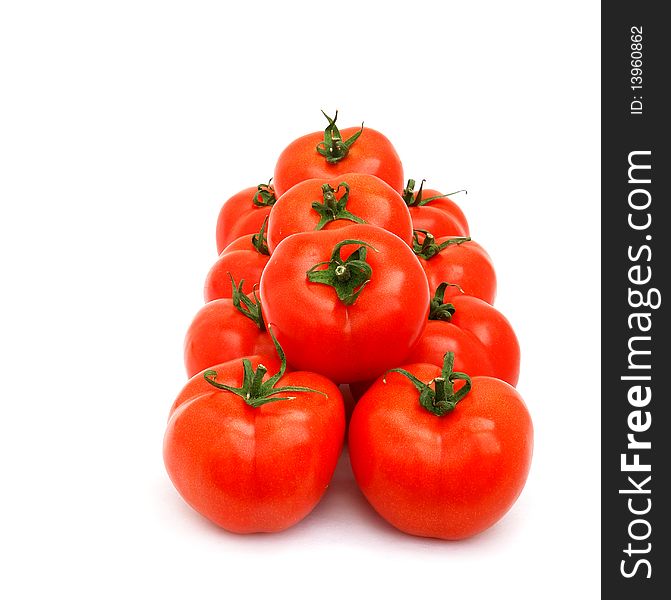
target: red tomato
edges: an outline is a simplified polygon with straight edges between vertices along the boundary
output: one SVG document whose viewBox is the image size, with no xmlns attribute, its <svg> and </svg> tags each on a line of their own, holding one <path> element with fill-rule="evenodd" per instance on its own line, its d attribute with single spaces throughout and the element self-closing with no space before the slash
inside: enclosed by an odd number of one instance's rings
<svg viewBox="0 0 671 600">
<path fill-rule="evenodd" d="M 347 173 L 335 179 L 309 179 L 296 184 L 279 198 L 270 214 L 268 226 L 268 245 L 271 253 L 284 238 L 295 233 L 318 230 L 330 230 L 347 227 L 357 223 L 366 223 L 380 227 L 395 234 L 405 241 L 408 245 L 412 244 L 412 224 L 409 211 L 400 195 L 386 183 L 377 177 L 367 174 Z"/>
<path fill-rule="evenodd" d="M 206 276 L 204 291 L 205 302 L 208 302 L 215 299 L 232 297 L 231 277 L 243 284 L 242 292 L 249 295 L 259 283 L 262 272 L 269 258 L 269 251 L 264 233 L 266 222 L 265 220 L 260 232 L 252 235 L 246 235 L 235 240 L 224 249 Z"/>
<path fill-rule="evenodd" d="M 219 255 L 233 241 L 243 236 L 259 232 L 263 222 L 268 217 L 270 210 L 276 199 L 275 191 L 270 184 L 262 184 L 256 187 L 247 188 L 228 199 L 223 205 L 219 213 L 216 228 L 217 251 Z"/>
<path fill-rule="evenodd" d="M 340 178 L 343 174 L 354 172 L 374 175 L 385 181 L 399 193 L 403 190 L 403 170 L 399 156 L 389 140 L 381 132 L 368 128 L 346 128 L 339 132 L 335 123 L 337 116 L 337 111 L 333 120 L 324 113 L 329 122 L 325 131 L 312 133 L 298 138 L 282 151 L 276 165 L 273 179 L 276 193 L 279 197 L 297 183 L 304 180 L 319 178 L 323 179 Z"/>
<path fill-rule="evenodd" d="M 286 352 L 289 362 L 293 367 L 321 373 L 339 383 L 369 379 L 400 363 L 421 334 L 426 324 L 430 297 L 425 274 L 411 249 L 398 237 L 380 228 L 369 225 L 353 225 L 345 229 L 294 234 L 283 240 L 274 251 L 261 277 L 260 289 L 264 304 L 264 315 Z"/>
<path fill-rule="evenodd" d="M 496 309 L 486 302 L 476 297 L 461 295 L 451 297 L 449 303 L 444 302 L 443 293 L 446 285 L 442 283 L 431 303 L 431 311 L 427 325 L 420 339 L 407 356 L 406 362 L 441 364 L 446 351 L 453 351 L 456 356 L 456 368 L 474 375 L 491 376 L 501 379 L 514 386 L 518 383 L 520 364 L 520 349 L 517 337 L 508 320 Z"/>
<path fill-rule="evenodd" d="M 492 377 L 472 377 L 452 371 L 448 352 L 444 366 L 424 364 L 411 364 L 403 368 L 414 380 L 398 372 L 388 373 L 377 380 L 356 405 L 349 426 L 349 451 L 353 473 L 360 488 L 375 510 L 394 527 L 413 535 L 453 540 L 470 537 L 492 526 L 509 510 L 523 489 L 531 463 L 533 443 L 533 425 L 528 411 L 518 392 L 508 384 Z"/>
<path fill-rule="evenodd" d="M 326 490 L 342 449 L 345 424 L 343 402 L 338 386 L 319 374 L 304 372 L 284 373 L 285 362 L 271 379 L 258 363 L 258 356 L 256 361 L 233 361 L 222 364 L 191 379 L 175 401 L 164 438 L 163 455 L 168 474 L 183 499 L 198 512 L 226 530 L 237 533 L 268 532 L 281 531 L 299 522 L 314 508 Z"/>
<path fill-rule="evenodd" d="M 207 303 L 197 313 L 187 331 L 184 348 L 186 370 L 189 377 L 214 365 L 234 359 L 255 354 L 274 354 L 274 346 L 271 338 L 266 330 L 261 311 L 260 303 L 255 296 L 242 294 L 242 286 L 238 285 L 233 298 L 218 299 Z"/>
<path fill-rule="evenodd" d="M 437 239 L 428 231 L 415 229 L 413 248 L 427 275 L 430 289 L 434 290 L 443 282 L 454 284 L 445 290 L 445 298 L 450 298 L 461 293 L 479 298 L 493 305 L 496 294 L 496 275 L 490 256 L 481 246 L 467 237 L 444 236 Z"/>
<path fill-rule="evenodd" d="M 430 189 L 424 190 L 422 182 L 418 191 L 414 192 L 415 181 L 410 178 L 403 192 L 403 197 L 410 211 L 414 229 L 427 230 L 437 237 L 450 236 L 469 236 L 469 227 L 465 215 L 457 204 L 446 196 L 435 190 Z"/>
</svg>

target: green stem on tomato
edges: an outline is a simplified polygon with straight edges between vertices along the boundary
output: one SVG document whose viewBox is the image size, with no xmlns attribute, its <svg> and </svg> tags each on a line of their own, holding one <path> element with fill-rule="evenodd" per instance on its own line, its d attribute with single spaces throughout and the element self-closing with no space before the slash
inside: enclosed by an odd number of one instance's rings
<svg viewBox="0 0 671 600">
<path fill-rule="evenodd" d="M 252 236 L 252 245 L 260 254 L 268 256 L 270 255 L 269 246 L 268 248 L 266 230 L 269 216 L 266 216 L 261 226 L 260 231 Z"/>
<path fill-rule="evenodd" d="M 257 186 L 257 190 L 253 197 L 252 201 L 254 206 L 259 207 L 271 206 L 275 204 L 277 198 L 276 197 L 273 186 L 271 185 L 272 177 L 267 184 L 261 184 Z"/>
<path fill-rule="evenodd" d="M 413 250 L 416 255 L 423 259 L 428 260 L 432 258 L 448 247 L 454 245 L 459 245 L 463 243 L 471 241 L 471 237 L 451 237 L 440 244 L 436 243 L 434 235 L 427 230 L 421 229 L 413 229 Z M 420 243 L 419 234 L 425 234 L 423 239 Z"/>
<path fill-rule="evenodd" d="M 419 401 L 421 406 L 434 415 L 441 417 L 451 412 L 462 399 L 470 392 L 472 384 L 470 376 L 464 373 L 454 371 L 454 352 L 447 352 L 444 357 L 443 365 L 440 376 L 427 383 L 424 382 L 408 371 L 400 368 L 392 369 L 387 372 L 396 372 L 408 378 L 419 392 Z M 463 380 L 465 384 L 455 391 L 453 383 L 458 380 Z"/>
<path fill-rule="evenodd" d="M 366 260 L 367 248 L 377 251 L 373 246 L 360 240 L 348 239 L 335 244 L 329 261 L 320 262 L 307 271 L 306 276 L 310 282 L 323 284 L 332 286 L 340 300 L 346 305 L 350 305 L 354 303 L 363 290 L 365 285 L 370 281 L 372 274 L 372 269 Z M 340 252 L 343 246 L 357 243 L 359 247 L 346 259 L 342 259 Z M 318 268 L 326 264 L 326 269 L 318 270 Z"/>
<path fill-rule="evenodd" d="M 424 178 L 421 182 L 420 187 L 415 195 L 414 192 L 415 180 L 409 179 L 405 188 L 404 188 L 402 196 L 408 207 L 420 207 L 440 198 L 444 198 L 463 192 L 467 194 L 468 193 L 466 189 L 459 190 L 448 194 L 442 194 L 423 199 L 423 186 L 426 180 Z"/>
<path fill-rule="evenodd" d="M 367 223 L 361 218 L 347 210 L 346 206 L 349 199 L 350 186 L 345 182 L 341 182 L 336 189 L 326 183 L 321 186 L 323 198 L 321 202 L 316 201 L 312 203 L 312 209 L 316 211 L 320 216 L 320 220 L 314 230 L 321 230 L 328 222 L 339 220 L 349 220 L 359 224 Z M 345 190 L 339 200 L 336 195 L 341 187 Z"/>
<path fill-rule="evenodd" d="M 254 300 L 251 299 L 242 291 L 244 280 L 240 280 L 240 282 L 237 286 L 232 275 L 229 271 L 228 273 L 232 286 L 232 302 L 235 308 L 242 314 L 254 322 L 261 331 L 265 331 L 266 329 L 262 314 L 261 302 L 256 293 L 255 289 L 253 293 Z"/>
<path fill-rule="evenodd" d="M 364 126 L 362 122 L 361 129 L 346 140 L 343 140 L 340 132 L 336 125 L 338 113 L 336 110 L 335 116 L 331 118 L 322 110 L 322 114 L 326 117 L 329 123 L 324 132 L 324 140 L 318 143 L 316 147 L 317 152 L 325 158 L 328 163 L 333 164 L 338 162 L 344 158 L 348 154 L 349 150 L 359 137 L 363 131 Z"/>
<path fill-rule="evenodd" d="M 445 282 L 442 282 L 438 287 L 433 297 L 430 301 L 430 307 L 429 320 L 433 320 L 450 321 L 456 310 L 453 304 L 444 301 L 444 295 L 448 286 L 457 287 L 463 294 L 463 290 L 459 285 Z"/>
<path fill-rule="evenodd" d="M 203 375 L 205 380 L 212 386 L 232 393 L 243 399 L 249 407 L 256 408 L 270 402 L 296 399 L 296 396 L 275 396 L 275 394 L 283 394 L 289 392 L 308 392 L 326 395 L 325 393 L 311 388 L 299 386 L 285 386 L 275 387 L 286 371 L 287 364 L 284 352 L 271 330 L 269 332 L 281 361 L 280 370 L 274 375 L 264 382 L 263 379 L 267 373 L 267 368 L 260 363 L 255 371 L 249 359 L 242 359 L 243 371 L 243 382 L 239 388 L 216 382 L 217 373 L 214 369 L 206 370 Z"/>
</svg>

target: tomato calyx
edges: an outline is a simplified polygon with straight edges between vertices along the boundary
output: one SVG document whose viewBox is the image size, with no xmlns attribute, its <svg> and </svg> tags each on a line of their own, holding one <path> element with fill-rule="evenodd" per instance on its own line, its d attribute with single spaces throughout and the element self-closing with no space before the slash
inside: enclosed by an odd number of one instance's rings
<svg viewBox="0 0 671 600">
<path fill-rule="evenodd" d="M 350 187 L 346 182 L 341 182 L 335 189 L 327 183 L 323 184 L 321 187 L 323 198 L 322 202 L 314 201 L 311 206 L 320 216 L 320 220 L 314 230 L 320 230 L 329 222 L 343 219 L 352 221 L 359 224 L 366 224 L 366 221 L 347 210 L 346 207 L 349 197 Z M 339 200 L 336 195 L 341 187 L 345 190 Z"/>
<path fill-rule="evenodd" d="M 419 257 L 428 260 L 432 258 L 446 248 L 452 245 L 459 245 L 465 242 L 471 241 L 471 237 L 452 237 L 439 244 L 435 243 L 435 236 L 427 230 L 421 229 L 413 229 L 413 252 Z M 424 234 L 424 239 L 420 242 L 419 234 Z"/>
<path fill-rule="evenodd" d="M 438 287 L 433 297 L 430 302 L 429 320 L 439 320 L 449 322 L 456 311 L 456 309 L 452 303 L 446 302 L 444 300 L 444 295 L 447 287 L 451 286 L 456 287 L 463 293 L 463 289 L 459 285 L 445 282 L 442 282 Z"/>
<path fill-rule="evenodd" d="M 449 350 L 444 356 L 441 376 L 435 378 L 429 382 L 425 383 L 409 372 L 401 368 L 392 369 L 387 372 L 396 372 L 408 378 L 419 392 L 419 402 L 423 408 L 435 415 L 441 417 L 451 412 L 462 399 L 470 392 L 472 384 L 470 376 L 464 373 L 453 371 L 455 355 Z M 453 383 L 457 380 L 463 380 L 465 384 L 455 391 Z"/>
<path fill-rule="evenodd" d="M 262 207 L 271 206 L 275 204 L 277 198 L 273 187 L 271 184 L 272 179 L 266 184 L 261 184 L 257 186 L 257 190 L 252 199 L 253 205 L 257 207 Z"/>
<path fill-rule="evenodd" d="M 252 244 L 255 249 L 262 255 L 269 256 L 270 254 L 269 248 L 267 242 L 267 237 L 266 230 L 268 221 L 268 217 L 267 215 L 261 226 L 260 231 L 252 236 Z"/>
<path fill-rule="evenodd" d="M 467 190 L 465 189 L 447 194 L 438 195 L 427 198 L 423 198 L 423 186 L 426 180 L 424 178 L 421 182 L 420 187 L 415 196 L 414 187 L 416 183 L 414 179 L 409 179 L 406 186 L 403 191 L 402 196 L 408 207 L 420 207 L 440 198 L 445 198 L 452 195 L 463 192 L 467 194 Z"/>
<path fill-rule="evenodd" d="M 330 260 L 318 263 L 308 270 L 306 274 L 309 281 L 332 286 L 335 290 L 339 299 L 346 305 L 352 305 L 356 300 L 372 277 L 372 267 L 366 262 L 367 248 L 377 251 L 373 246 L 361 240 L 347 239 L 337 243 L 334 247 Z M 340 254 L 342 247 L 350 244 L 359 244 L 359 248 L 350 254 L 347 259 L 343 260 Z M 318 270 L 322 265 L 327 265 L 326 269 Z"/>
<path fill-rule="evenodd" d="M 254 322 L 261 331 L 266 331 L 266 326 L 262 315 L 261 302 L 256 293 L 256 290 L 253 291 L 254 300 L 250 299 L 242 290 L 244 282 L 243 278 L 237 286 L 230 271 L 228 274 L 232 285 L 232 302 L 235 308 L 242 314 Z"/>
<path fill-rule="evenodd" d="M 296 396 L 273 396 L 288 392 L 308 392 L 324 394 L 324 392 L 301 386 L 285 386 L 275 387 L 277 383 L 283 376 L 286 370 L 287 364 L 284 351 L 270 329 L 269 332 L 281 361 L 281 365 L 278 372 L 265 381 L 263 380 L 268 370 L 263 364 L 259 364 L 255 371 L 249 359 L 242 359 L 243 371 L 243 382 L 239 388 L 216 382 L 217 374 L 216 370 L 211 369 L 204 372 L 203 376 L 208 383 L 216 388 L 230 392 L 242 398 L 246 404 L 253 408 L 257 408 L 266 403 L 285 400 L 294 400 Z"/>
<path fill-rule="evenodd" d="M 350 148 L 359 137 L 363 131 L 364 126 L 362 122 L 361 129 L 346 140 L 343 140 L 339 130 L 335 124 L 338 116 L 338 110 L 332 119 L 322 110 L 322 114 L 328 119 L 329 123 L 324 132 L 324 140 L 318 143 L 316 147 L 317 152 L 326 159 L 328 163 L 333 164 L 338 162 L 344 158 L 348 153 Z"/>
</svg>

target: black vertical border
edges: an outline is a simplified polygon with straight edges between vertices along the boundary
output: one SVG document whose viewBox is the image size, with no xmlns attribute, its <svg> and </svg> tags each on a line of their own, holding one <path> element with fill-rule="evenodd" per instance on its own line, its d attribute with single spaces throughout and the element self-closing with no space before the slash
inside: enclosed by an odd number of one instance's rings
<svg viewBox="0 0 671 600">
<path fill-rule="evenodd" d="M 661 599 L 671 597 L 671 578 L 669 520 L 671 501 L 667 488 L 671 487 L 671 420 L 668 407 L 671 402 L 666 377 L 671 368 L 671 332 L 668 325 L 667 308 L 671 301 L 668 283 L 671 266 L 671 218 L 665 219 L 671 199 L 669 180 L 671 170 L 669 113 L 671 101 L 667 91 L 671 84 L 671 27 L 661 14 L 665 3 L 646 0 L 623 2 L 619 1 L 601 3 L 602 131 L 601 197 L 602 267 L 602 359 L 601 370 L 602 392 L 602 456 L 601 577 L 603 598 Z M 630 375 L 628 339 L 637 332 L 630 328 L 629 314 L 643 311 L 650 312 L 652 321 L 649 374 L 652 399 L 647 407 L 637 409 L 650 411 L 651 425 L 649 431 L 635 434 L 638 439 L 651 441 L 651 450 L 629 450 L 629 463 L 638 452 L 641 462 L 651 463 L 650 473 L 622 472 L 620 455 L 628 452 L 629 416 L 636 408 L 629 403 L 627 393 L 634 382 L 621 380 L 621 376 Z M 637 187 L 628 180 L 629 152 L 651 150 L 651 184 L 643 186 L 652 194 L 650 228 L 642 232 L 628 226 L 629 193 Z M 636 264 L 653 269 L 649 286 L 660 290 L 662 302 L 658 309 L 632 308 L 628 300 L 628 288 L 646 290 L 629 282 L 629 269 Z M 643 90 L 631 90 L 631 27 L 643 27 Z M 619 492 L 633 487 L 628 480 L 629 475 L 640 483 L 648 474 L 653 477 L 645 487 L 650 494 L 628 494 Z M 651 248 L 651 257 L 644 251 L 638 261 L 632 261 L 628 255 L 630 245 L 634 252 L 646 242 Z M 646 525 L 640 522 L 629 527 L 635 519 L 645 519 L 650 525 L 650 536 L 643 540 L 631 539 L 630 532 L 640 537 L 646 534 Z M 631 114 L 631 101 L 642 95 L 643 114 Z M 634 510 L 643 510 L 651 499 L 651 510 L 643 515 L 633 515 L 627 501 L 631 498 Z M 626 553 L 630 543 L 639 553 Z M 645 563 L 636 564 L 639 559 L 650 561 L 650 571 Z M 623 571 L 635 571 L 635 576 L 625 577 Z"/>
</svg>

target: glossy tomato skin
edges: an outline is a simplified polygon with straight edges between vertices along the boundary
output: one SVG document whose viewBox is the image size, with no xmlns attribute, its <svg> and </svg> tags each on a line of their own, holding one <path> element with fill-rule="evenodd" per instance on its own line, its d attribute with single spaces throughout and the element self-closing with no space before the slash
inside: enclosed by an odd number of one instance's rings
<svg viewBox="0 0 671 600">
<path fill-rule="evenodd" d="M 442 193 L 433 189 L 422 189 L 420 201 L 425 201 L 431 198 L 437 198 L 421 206 L 409 206 L 414 229 L 421 229 L 430 231 L 435 237 L 452 236 L 469 236 L 469 225 L 466 217 L 459 205 L 448 197 L 441 197 Z M 417 200 L 419 190 L 412 194 L 413 201 Z M 408 190 L 403 190 L 406 195 Z"/>
<path fill-rule="evenodd" d="M 222 206 L 218 215 L 216 227 L 216 235 L 217 253 L 220 254 L 231 242 L 245 235 L 258 233 L 264 221 L 269 215 L 272 206 L 256 206 L 253 201 L 255 195 L 258 191 L 258 187 L 249 187 L 239 192 L 227 200 Z"/>
<path fill-rule="evenodd" d="M 327 179 L 310 179 L 297 183 L 278 199 L 270 215 L 268 225 L 268 245 L 271 253 L 284 238 L 295 233 L 314 231 L 320 222 L 320 214 L 312 208 L 312 202 L 323 202 L 322 185 L 329 184 L 335 191 L 342 182 L 346 183 L 349 187 L 346 209 L 370 225 L 375 225 L 394 233 L 410 246 L 412 242 L 412 223 L 409 210 L 399 193 L 385 182 L 374 175 L 358 173 L 346 173 L 335 178 Z M 321 230 L 325 231 L 348 227 L 355 224 L 353 220 L 340 219 L 327 222 Z M 335 194 L 339 200 L 346 191 L 342 187 Z"/>
<path fill-rule="evenodd" d="M 389 373 L 383 378 L 378 379 L 357 403 L 349 425 L 349 450 L 352 468 L 358 485 L 375 510 L 393 526 L 412 535 L 450 540 L 464 539 L 480 533 L 494 524 L 508 511 L 521 492 L 530 467 L 533 444 L 533 426 L 527 409 L 521 397 L 513 387 L 495 378 L 473 377 L 471 390 L 449 414 L 439 417 L 424 409 L 418 401 L 419 393 L 408 379 L 397 373 Z M 440 368 L 434 365 L 416 364 L 403 367 L 426 383 L 441 374 Z"/>
<path fill-rule="evenodd" d="M 345 157 L 336 163 L 328 163 L 324 157 L 317 152 L 316 148 L 319 143 L 324 141 L 324 131 L 315 132 L 301 137 L 290 143 L 280 154 L 275 168 L 273 182 L 276 194 L 280 196 L 297 183 L 309 179 L 328 179 L 337 178 L 346 173 L 356 172 L 374 175 L 386 182 L 399 193 L 403 191 L 404 177 L 401 161 L 391 142 L 381 133 L 366 126 Z M 340 130 L 343 140 L 347 139 L 358 132 L 360 128 L 352 127 Z"/>
<path fill-rule="evenodd" d="M 204 297 L 206 302 L 221 298 L 232 298 L 232 287 L 229 273 L 237 283 L 243 280 L 242 292 L 249 295 L 259 283 L 262 272 L 270 256 L 259 252 L 253 244 L 252 239 L 255 234 L 249 234 L 236 239 L 225 248 L 211 268 L 206 277 L 204 289 Z"/>
<path fill-rule="evenodd" d="M 270 532 L 281 531 L 297 523 L 311 511 L 326 491 L 342 449 L 345 424 L 343 401 L 337 386 L 324 377 L 315 373 L 291 372 L 280 379 L 278 386 L 295 385 L 311 388 L 319 392 L 291 392 L 295 399 L 270 402 L 253 409 L 237 395 L 201 383 L 202 374 L 191 379 L 174 403 L 164 439 L 163 452 L 166 469 L 178 492 L 192 508 L 224 529 L 236 533 Z M 242 382 L 240 360 L 216 366 L 218 382 L 238 387 Z"/>
<path fill-rule="evenodd" d="M 436 198 L 424 206 L 429 206 L 443 211 L 450 214 L 455 223 L 465 231 L 464 235 L 468 235 L 469 229 L 469 225 L 465 214 L 459 205 L 448 196 L 441 197 L 443 193 L 434 189 L 423 189 L 423 199 Z"/>
<path fill-rule="evenodd" d="M 274 251 L 262 275 L 260 289 L 264 304 L 264 315 L 285 351 L 289 364 L 296 368 L 319 372 L 339 383 L 370 379 L 399 364 L 420 336 L 426 324 L 430 297 L 425 274 L 412 250 L 400 238 L 380 228 L 369 225 L 354 225 L 345 229 L 295 234 L 282 241 Z M 306 272 L 319 262 L 328 261 L 335 245 L 345 239 L 361 240 L 376 249 L 367 251 L 367 259 L 372 269 L 372 275 L 353 305 L 347 306 L 337 296 L 332 286 L 307 281 Z M 342 257 L 346 258 L 359 246 L 349 245 L 343 248 Z"/>
<path fill-rule="evenodd" d="M 518 339 L 510 323 L 503 314 L 483 300 L 470 296 L 461 295 L 450 298 L 449 302 L 456 308 L 450 321 L 429 320 L 421 338 L 406 357 L 406 361 L 431 363 L 437 365 L 442 364 L 444 354 L 448 351 L 455 352 L 455 370 L 465 372 L 473 376 L 478 375 L 495 377 L 515 386 L 519 380 L 520 360 L 520 348 Z"/>
<path fill-rule="evenodd" d="M 184 348 L 185 365 L 188 377 L 191 377 L 197 373 L 214 365 L 245 356 L 258 354 L 265 355 L 274 355 L 276 351 L 271 338 L 266 330 L 261 330 L 254 321 L 248 318 L 235 308 L 230 298 L 209 301 L 198 311 L 188 329 L 185 337 Z"/>
<path fill-rule="evenodd" d="M 414 229 L 419 229 L 428 230 L 438 237 L 447 236 L 467 236 L 469 232 L 452 214 L 429 204 L 429 205 L 418 207 L 409 207 L 411 217 Z"/>
<path fill-rule="evenodd" d="M 430 258 L 425 259 L 420 256 L 420 261 L 427 275 L 430 289 L 435 290 L 443 281 L 459 286 L 463 292 L 451 285 L 446 288 L 444 297 L 446 301 L 455 296 L 463 294 L 479 298 L 490 304 L 494 304 L 496 296 L 497 282 L 495 270 L 491 258 L 484 248 L 474 241 L 470 241 L 457 244 L 451 244 Z M 439 245 L 455 237 L 445 236 L 437 238 L 435 243 Z"/>
</svg>

